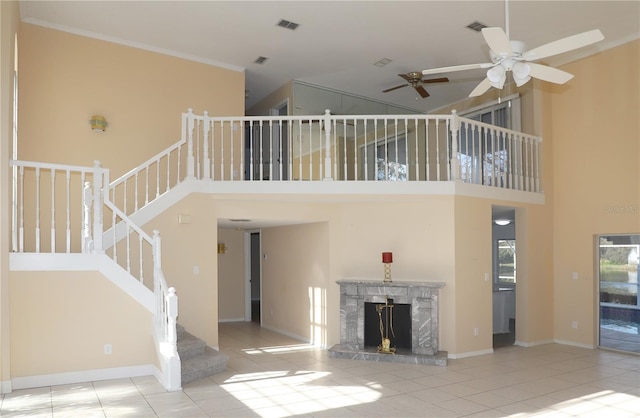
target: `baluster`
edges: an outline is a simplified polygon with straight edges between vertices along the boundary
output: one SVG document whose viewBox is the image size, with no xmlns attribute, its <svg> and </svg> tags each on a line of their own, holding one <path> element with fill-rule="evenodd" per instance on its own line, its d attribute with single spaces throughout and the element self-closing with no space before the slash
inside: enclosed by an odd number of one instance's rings
<svg viewBox="0 0 640 418">
<path fill-rule="evenodd" d="M 122 184 L 123 184 L 123 212 L 127 215 L 131 213 L 128 211 L 127 200 L 127 189 L 128 179 L 125 179 Z"/>
<path fill-rule="evenodd" d="M 541 179 L 541 169 L 540 140 L 534 140 L 534 147 L 535 152 L 534 154 L 535 158 L 534 160 L 535 166 L 534 164 L 535 170 L 535 192 L 541 192 L 541 187 L 540 183 Z M 638 298 L 638 302 L 640 303 L 640 298 Z"/>
<path fill-rule="evenodd" d="M 268 157 L 268 170 L 269 180 L 274 180 L 273 163 L 273 143 L 274 137 L 273 132 L 274 134 L 273 127 L 273 120 L 269 120 L 268 145 L 269 143 L 268 152 L 269 152 Z"/>
<path fill-rule="evenodd" d="M 283 148 L 284 144 L 283 139 L 283 121 L 281 118 L 278 122 L 279 135 L 277 139 L 278 139 L 279 143 L 278 150 L 278 160 L 277 165 L 279 172 L 279 179 L 280 181 L 284 180 L 283 175 L 283 167 L 285 162 L 283 160 Z"/>
<path fill-rule="evenodd" d="M 234 156 L 235 146 L 234 127 L 235 125 L 233 121 L 229 121 L 230 129 L 230 180 L 236 180 L 236 179 L 234 175 L 234 163 L 235 161 Z"/>
<path fill-rule="evenodd" d="M 144 174 L 145 182 L 145 202 L 144 206 L 146 206 L 149 202 L 149 166 L 148 164 L 145 168 L 145 176 Z"/>
<path fill-rule="evenodd" d="M 220 154 L 219 158 L 220 162 L 220 180 L 224 180 L 224 148 L 224 123 L 222 120 L 220 123 Z"/>
<path fill-rule="evenodd" d="M 12 241 L 12 252 L 18 252 L 18 169 L 14 162 L 12 166 L 12 217 L 11 221 Z"/>
<path fill-rule="evenodd" d="M 348 179 L 347 152 L 347 132 L 346 125 L 347 127 L 347 122 L 346 118 L 343 118 L 343 151 L 344 155 L 343 160 L 344 160 L 343 169 L 343 173 L 342 178 L 343 181 Z M 338 161 L 337 154 L 334 153 L 334 179 L 340 179 L 338 175 L 337 170 Z"/>
<path fill-rule="evenodd" d="M 40 253 L 40 168 L 36 166 L 36 227 L 35 231 L 36 237 L 35 235 L 36 245 L 36 253 Z"/>
<path fill-rule="evenodd" d="M 211 160 L 209 156 L 209 142 L 210 120 L 208 115 L 208 111 L 204 111 L 203 114 L 203 168 L 204 166 L 203 175 L 203 179 L 211 179 Z M 212 134 L 212 155 L 213 153 L 213 136 Z"/>
<path fill-rule="evenodd" d="M 263 157 L 263 122 L 261 119 L 259 122 L 259 141 L 258 145 L 259 161 L 259 179 L 261 182 L 264 178 L 263 171 L 263 164 L 264 166 Z"/>
<path fill-rule="evenodd" d="M 153 272 L 154 282 L 154 292 L 156 296 L 157 306 L 157 310 L 156 315 L 160 318 L 162 317 L 163 305 L 163 299 L 161 291 L 161 285 L 159 276 L 159 272 L 161 269 L 161 239 L 158 230 L 153 230 L 153 241 L 152 248 L 153 266 L 154 274 Z"/>
<path fill-rule="evenodd" d="M 117 216 L 115 211 L 112 211 L 112 232 L 113 238 L 112 240 L 113 244 L 112 249 L 113 247 L 113 259 L 117 264 L 117 252 L 118 236 L 117 232 L 118 228 L 117 220 Z"/>
<path fill-rule="evenodd" d="M 249 124 L 249 161 L 249 178 L 252 182 L 254 180 L 255 168 L 254 145 L 253 125 L 253 121 L 250 121 Z"/>
<path fill-rule="evenodd" d="M 369 142 L 367 130 L 368 124 L 367 118 L 363 121 L 364 125 L 363 130 L 364 136 L 363 134 L 364 142 L 364 180 L 367 181 L 368 179 L 369 166 L 368 159 L 368 146 Z"/>
<path fill-rule="evenodd" d="M 441 180 L 441 166 L 440 141 L 441 143 L 439 120 L 437 120 L 435 130 L 435 142 L 436 148 L 435 152 L 436 156 L 436 180 L 439 181 Z M 460 176 L 456 177 L 456 173 L 459 173 L 459 170 L 455 169 L 456 165 L 459 164 L 458 160 L 453 155 L 450 159 L 452 168 L 451 170 L 453 174 L 450 179 L 453 180 L 457 180 Z M 460 126 L 458 122 L 458 127 L 454 129 L 449 125 L 450 133 L 451 131 L 452 144 L 457 144 L 457 139 Z M 454 120 L 458 121 L 457 117 L 454 117 Z"/>
<path fill-rule="evenodd" d="M 139 257 L 139 272 L 140 276 L 139 279 L 140 283 L 144 283 L 143 266 L 143 237 L 142 235 L 138 233 L 138 238 L 139 242 L 138 249 L 139 253 L 138 259 Z"/>
<path fill-rule="evenodd" d="M 69 253 L 71 252 L 70 245 L 71 247 L 71 234 L 70 223 L 71 225 L 70 216 L 70 170 L 67 169 L 66 172 L 66 252 Z"/>
<path fill-rule="evenodd" d="M 431 179 L 430 169 L 431 171 L 430 150 L 430 140 L 429 125 L 429 121 L 427 118 L 424 122 L 425 128 L 425 180 L 428 181 Z M 416 144 L 416 159 L 418 162 L 418 144 Z M 437 130 L 437 118 L 434 124 Z M 417 125 L 416 128 L 417 131 Z"/>
<path fill-rule="evenodd" d="M 238 122 L 238 128 L 240 132 L 240 147 L 239 145 L 240 153 L 239 179 L 240 180 L 246 180 L 245 172 L 244 169 L 246 164 L 245 159 L 246 158 L 244 149 L 245 149 L 246 140 L 244 126 L 241 122 Z"/>
<path fill-rule="evenodd" d="M 155 199 L 159 198 L 160 192 L 160 175 L 159 173 L 161 169 L 161 158 L 163 157 L 161 157 L 157 159 L 155 163 L 156 167 L 156 192 Z"/>
<path fill-rule="evenodd" d="M 374 129 L 373 133 L 374 137 L 374 145 L 373 143 L 374 149 L 374 160 L 372 163 L 374 168 L 373 170 L 374 176 L 374 180 L 377 181 L 379 180 L 378 175 L 378 143 L 377 145 L 378 139 L 378 119 L 374 119 Z"/>
<path fill-rule="evenodd" d="M 55 253 L 56 248 L 55 237 L 56 239 L 55 224 L 55 179 L 56 173 L 55 169 L 51 169 L 51 227 L 51 234 L 50 238 L 51 242 L 50 247 L 51 245 L 51 253 Z"/>
<path fill-rule="evenodd" d="M 406 117 L 404 120 L 404 130 L 405 144 L 404 149 L 406 169 L 406 176 L 405 180 L 409 181 L 410 179 L 409 159 L 408 144 L 409 140 L 408 129 L 408 120 Z"/>
<path fill-rule="evenodd" d="M 138 193 L 138 172 L 136 172 L 134 178 L 135 185 L 134 188 L 134 211 L 133 213 L 137 212 L 139 207 L 138 204 L 138 198 L 139 200 Z"/>
<path fill-rule="evenodd" d="M 388 141 L 389 143 L 388 126 L 388 120 L 386 117 L 383 119 L 384 123 L 384 175 L 384 180 L 388 181 L 389 179 L 389 149 L 388 151 L 389 146 Z"/>
<path fill-rule="evenodd" d="M 460 166 L 458 152 L 458 140 L 459 132 L 461 124 L 455 108 L 452 112 L 452 118 L 449 127 L 451 134 L 452 141 L 451 150 L 451 180 L 460 180 Z M 438 176 L 440 171 L 438 168 Z M 438 164 L 439 162 L 439 156 L 438 158 Z M 439 175 L 438 178 L 439 181 Z"/>
<path fill-rule="evenodd" d="M 126 261 L 127 265 L 126 266 L 127 272 L 131 274 L 131 257 L 130 240 L 131 230 L 129 225 L 123 220 L 121 221 L 124 226 L 125 226 L 126 236 Z"/>
<path fill-rule="evenodd" d="M 169 191 L 170 189 L 170 177 L 171 173 L 170 169 L 171 165 L 171 153 L 168 153 L 167 156 L 167 164 L 166 183 L 166 187 L 165 191 Z M 177 182 L 179 182 L 179 178 L 177 180 Z M 179 176 L 179 170 L 178 172 L 178 176 Z"/>
<path fill-rule="evenodd" d="M 331 153 L 331 118 L 330 109 L 325 109 L 324 119 L 325 131 L 325 152 L 324 175 L 324 180 L 332 180 L 331 173 Z M 322 165 L 321 168 L 322 171 Z"/>
<path fill-rule="evenodd" d="M 354 171 L 353 180 L 357 180 L 359 179 L 358 172 L 359 174 L 358 167 L 358 120 L 354 118 Z M 365 140 L 366 142 L 366 137 Z"/>
<path fill-rule="evenodd" d="M 83 240 L 82 245 L 83 249 L 83 253 L 88 253 L 92 251 L 92 242 L 91 229 L 91 207 L 93 200 L 91 186 L 91 182 L 85 182 L 83 192 L 83 214 L 82 218 L 83 224 L 83 234 L 82 232 Z"/>
<path fill-rule="evenodd" d="M 195 164 L 193 142 L 193 131 L 195 122 L 195 118 L 193 112 L 191 108 L 189 108 L 187 118 L 187 178 L 195 179 Z"/>
<path fill-rule="evenodd" d="M 102 237 L 103 231 L 103 199 L 102 195 L 103 189 L 103 171 L 100 162 L 96 160 L 94 162 L 93 179 L 94 183 L 93 187 L 94 207 L 94 213 L 93 248 L 96 253 L 103 253 L 103 241 Z"/>
<path fill-rule="evenodd" d="M 176 181 L 176 185 L 181 183 L 182 179 L 181 174 L 181 166 L 182 164 L 181 159 L 182 147 L 180 147 L 179 149 L 178 147 L 177 166 L 177 171 L 176 175 L 177 179 Z"/>
<path fill-rule="evenodd" d="M 19 173 L 20 171 L 20 210 L 19 242 L 19 252 L 24 252 L 24 166 L 20 166 Z"/>
</svg>

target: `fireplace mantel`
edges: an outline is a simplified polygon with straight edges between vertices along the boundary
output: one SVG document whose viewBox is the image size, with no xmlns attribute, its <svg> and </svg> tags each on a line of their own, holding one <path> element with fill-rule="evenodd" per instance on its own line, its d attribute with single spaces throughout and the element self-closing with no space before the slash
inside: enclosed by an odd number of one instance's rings
<svg viewBox="0 0 640 418">
<path fill-rule="evenodd" d="M 340 344 L 330 349 L 330 356 L 335 357 L 383 361 L 407 362 L 421 364 L 431 364 L 446 365 L 446 353 L 440 352 L 438 342 L 438 308 L 439 290 L 446 285 L 441 282 L 396 281 L 386 282 L 379 280 L 350 279 L 344 279 L 337 281 L 340 287 Z M 412 352 L 402 356 L 386 354 L 380 354 L 375 351 L 365 350 L 364 343 L 364 302 L 384 303 L 387 298 L 393 299 L 394 303 L 402 303 L 411 304 L 412 328 Z"/>
</svg>

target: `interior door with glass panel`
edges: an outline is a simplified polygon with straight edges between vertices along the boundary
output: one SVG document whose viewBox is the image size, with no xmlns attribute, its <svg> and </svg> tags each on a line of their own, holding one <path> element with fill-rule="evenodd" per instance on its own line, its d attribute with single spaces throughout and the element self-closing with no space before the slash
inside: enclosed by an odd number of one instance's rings
<svg viewBox="0 0 640 418">
<path fill-rule="evenodd" d="M 598 237 L 598 278 L 599 346 L 605 348 L 640 353 L 640 301 L 638 297 L 640 285 L 638 279 L 640 268 L 639 260 L 640 256 L 640 234 L 628 235 L 603 235 Z"/>
</svg>

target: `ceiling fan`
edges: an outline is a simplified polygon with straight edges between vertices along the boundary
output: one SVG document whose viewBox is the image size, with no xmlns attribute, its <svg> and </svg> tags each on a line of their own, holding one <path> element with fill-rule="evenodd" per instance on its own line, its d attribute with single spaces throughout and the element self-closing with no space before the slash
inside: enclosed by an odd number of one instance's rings
<svg viewBox="0 0 640 418">
<path fill-rule="evenodd" d="M 429 94 L 423 86 L 423 84 L 446 82 L 450 81 L 446 77 L 431 79 L 422 79 L 423 75 L 422 72 L 410 72 L 406 74 L 397 74 L 402 78 L 409 82 L 398 86 L 387 89 L 382 91 L 384 93 L 388 92 L 408 86 L 413 87 L 419 95 L 423 98 L 429 97 Z"/>
<path fill-rule="evenodd" d="M 508 4 L 505 0 L 506 32 L 500 27 L 488 27 L 482 29 L 482 34 L 490 49 L 491 63 L 470 64 L 424 70 L 421 74 L 428 75 L 475 69 L 488 69 L 485 77 L 468 96 L 473 97 L 481 95 L 492 87 L 502 89 L 506 80 L 507 72 L 511 71 L 514 81 L 519 88 L 533 78 L 558 84 L 563 84 L 572 79 L 573 75 L 553 67 L 532 62 L 541 59 L 571 51 L 601 41 L 604 37 L 600 30 L 592 30 L 557 40 L 527 51 L 524 42 L 509 40 Z"/>
</svg>

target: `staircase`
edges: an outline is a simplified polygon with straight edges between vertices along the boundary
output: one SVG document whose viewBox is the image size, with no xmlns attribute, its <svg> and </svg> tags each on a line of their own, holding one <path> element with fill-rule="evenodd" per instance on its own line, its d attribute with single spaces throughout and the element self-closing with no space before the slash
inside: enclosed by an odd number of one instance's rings
<svg viewBox="0 0 640 418">
<path fill-rule="evenodd" d="M 177 348 L 181 362 L 181 377 L 182 385 L 216 374 L 225 370 L 228 358 L 226 355 L 207 346 L 204 341 L 185 331 L 183 326 L 176 324 L 177 337 Z"/>
</svg>

